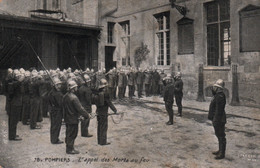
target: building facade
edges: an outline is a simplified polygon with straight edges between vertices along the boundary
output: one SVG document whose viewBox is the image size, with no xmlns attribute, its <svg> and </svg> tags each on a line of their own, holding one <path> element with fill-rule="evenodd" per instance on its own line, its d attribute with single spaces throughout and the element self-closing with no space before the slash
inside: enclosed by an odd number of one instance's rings
<svg viewBox="0 0 260 168">
<path fill-rule="evenodd" d="M 114 66 L 120 67 L 129 66 L 135 67 L 135 53 L 137 48 L 145 44 L 150 51 L 146 60 L 141 63 L 141 68 L 153 67 L 172 72 L 181 71 L 185 85 L 184 90 L 185 97 L 193 99 L 198 99 L 198 95 L 199 89 L 202 85 L 205 98 L 211 96 L 210 87 L 219 77 L 225 80 L 227 90 L 226 91 L 229 102 L 234 101 L 244 105 L 260 106 L 260 97 L 258 93 L 260 88 L 260 44 L 259 37 L 260 33 L 259 12 L 260 2 L 257 0 L 166 0 L 107 0 L 101 1 L 100 24 L 103 26 L 99 48 L 99 67 L 105 67 L 109 69 Z M 199 80 L 199 75 L 201 71 L 203 78 L 202 84 Z"/>
<path fill-rule="evenodd" d="M 80 69 L 91 68 L 98 69 L 98 38 L 101 28 L 99 27 L 97 22 L 98 18 L 97 1 L 85 0 L 86 1 L 72 0 L 2 0 L 0 3 L 0 32 L 1 36 L 0 53 L 0 59 L 1 69 L 14 68 L 22 68 L 29 69 L 31 66 L 41 70 L 42 68 L 37 59 L 36 54 L 40 57 L 47 68 L 55 69 L 58 67 L 61 69 L 70 67 L 73 69 L 79 68 L 73 57 L 76 57 L 80 65 Z"/>
</svg>

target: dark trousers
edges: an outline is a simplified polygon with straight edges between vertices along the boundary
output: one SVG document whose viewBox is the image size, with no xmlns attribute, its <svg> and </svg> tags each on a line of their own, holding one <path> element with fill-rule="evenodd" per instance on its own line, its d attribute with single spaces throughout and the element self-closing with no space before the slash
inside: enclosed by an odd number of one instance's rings
<svg viewBox="0 0 260 168">
<path fill-rule="evenodd" d="M 23 99 L 22 115 L 22 122 L 24 125 L 27 124 L 28 120 L 30 117 L 30 100 L 29 96 L 24 96 Z"/>
<path fill-rule="evenodd" d="M 114 87 L 113 90 L 113 99 L 117 99 L 116 98 L 117 87 Z"/>
<path fill-rule="evenodd" d="M 123 97 L 125 97 L 126 87 L 125 85 L 123 88 Z"/>
<path fill-rule="evenodd" d="M 145 88 L 146 96 L 150 96 L 150 84 L 145 84 Z"/>
<path fill-rule="evenodd" d="M 97 132 L 98 136 L 98 144 L 103 145 L 107 143 L 107 138 L 108 122 L 108 116 L 106 115 L 99 115 L 97 116 L 98 126 Z"/>
<path fill-rule="evenodd" d="M 161 84 L 159 86 L 159 92 L 160 96 L 162 96 L 163 98 L 164 94 L 164 86 L 165 85 Z"/>
<path fill-rule="evenodd" d="M 218 138 L 219 146 L 219 151 L 224 155 L 225 155 L 226 145 L 226 140 L 225 127 L 225 123 L 213 123 L 214 128 L 216 137 Z"/>
<path fill-rule="evenodd" d="M 51 124 L 50 131 L 50 137 L 51 143 L 55 143 L 59 141 L 59 136 L 61 128 L 62 122 L 62 110 L 51 110 L 50 115 Z"/>
<path fill-rule="evenodd" d="M 138 97 L 141 97 L 142 95 L 143 85 L 141 84 L 137 84 L 138 93 Z"/>
<path fill-rule="evenodd" d="M 8 126 L 9 140 L 12 140 L 16 138 L 17 127 L 18 121 L 19 123 L 19 118 L 22 111 L 22 106 L 17 106 L 11 105 L 11 108 L 9 114 L 8 122 Z"/>
<path fill-rule="evenodd" d="M 166 110 L 168 113 L 169 117 L 169 121 L 173 123 L 173 115 L 174 117 L 173 108 L 173 102 L 171 102 L 165 101 L 165 104 Z"/>
<path fill-rule="evenodd" d="M 108 92 L 111 100 L 112 98 L 113 100 L 113 95 L 114 93 L 113 92 L 114 88 L 112 87 L 108 87 Z"/>
<path fill-rule="evenodd" d="M 178 108 L 178 113 L 181 114 L 182 114 L 182 100 L 183 94 L 180 94 L 179 93 L 175 94 L 175 96 L 176 104 Z"/>
<path fill-rule="evenodd" d="M 129 98 L 132 98 L 134 95 L 134 87 L 136 86 L 132 85 L 128 85 L 129 91 Z"/>
<path fill-rule="evenodd" d="M 48 117 L 48 113 L 47 115 L 48 111 L 48 106 L 49 102 L 48 104 L 48 99 L 44 98 L 41 98 L 41 106 L 42 116 L 44 117 Z"/>
<path fill-rule="evenodd" d="M 30 128 L 33 129 L 36 127 L 37 123 L 37 121 L 40 122 L 42 121 L 41 106 L 41 102 L 40 98 L 37 97 L 35 98 L 30 99 Z"/>
<path fill-rule="evenodd" d="M 7 114 L 9 115 L 11 108 L 10 100 L 9 95 L 6 96 L 6 100 L 5 109 Z"/>
<path fill-rule="evenodd" d="M 89 132 L 88 129 L 90 123 L 90 119 L 85 119 L 81 121 L 81 136 L 84 137 L 88 136 Z"/>
<path fill-rule="evenodd" d="M 74 149 L 74 143 L 78 133 L 78 124 L 66 124 L 66 135 L 65 139 L 66 147 L 66 152 L 71 151 Z"/>
<path fill-rule="evenodd" d="M 119 99 L 123 98 L 123 87 L 119 87 L 119 90 L 118 95 Z"/>
</svg>

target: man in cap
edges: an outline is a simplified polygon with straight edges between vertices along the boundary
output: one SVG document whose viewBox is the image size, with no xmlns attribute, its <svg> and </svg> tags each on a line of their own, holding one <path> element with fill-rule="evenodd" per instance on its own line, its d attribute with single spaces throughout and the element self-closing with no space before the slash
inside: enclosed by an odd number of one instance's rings
<svg viewBox="0 0 260 168">
<path fill-rule="evenodd" d="M 90 77 L 86 74 L 82 77 L 84 77 L 84 80 L 81 82 L 83 82 L 79 88 L 78 95 L 78 97 L 81 103 L 84 108 L 89 114 L 92 113 L 92 102 L 91 97 L 92 99 L 91 81 Z M 89 134 L 88 128 L 90 123 L 90 118 L 86 119 L 81 121 L 81 136 L 84 137 L 91 137 L 94 135 Z"/>
<path fill-rule="evenodd" d="M 173 110 L 174 94 L 174 86 L 173 81 L 170 74 L 166 74 L 168 75 L 164 78 L 164 81 L 166 85 L 164 91 L 164 98 L 165 106 L 169 116 L 169 121 L 165 123 L 167 124 L 165 125 L 173 125 L 173 119 L 174 115 Z"/>
<path fill-rule="evenodd" d="M 114 112 L 115 113 L 117 113 L 117 110 L 110 100 L 109 95 L 106 89 L 107 85 L 107 81 L 105 79 L 101 79 L 98 92 L 95 92 L 94 99 L 97 109 L 96 111 L 97 115 L 98 127 L 97 131 L 98 137 L 98 144 L 101 145 L 107 145 L 111 144 L 107 142 L 107 138 L 108 120 L 108 110 L 109 106 Z"/>
<path fill-rule="evenodd" d="M 182 104 L 183 90 L 182 92 L 183 88 L 183 82 L 181 78 L 181 74 L 180 72 L 176 72 L 178 73 L 176 74 L 174 79 L 175 79 L 174 87 L 175 91 L 175 94 L 176 104 L 178 108 L 178 116 L 180 116 L 181 118 L 182 114 Z"/>
<path fill-rule="evenodd" d="M 63 100 L 64 118 L 66 125 L 66 136 L 65 140 L 66 144 L 66 153 L 69 154 L 79 154 L 79 152 L 78 151 L 74 149 L 74 143 L 78 133 L 78 129 L 79 117 L 81 115 L 86 119 L 90 118 L 89 117 L 89 115 L 87 112 L 81 104 L 78 98 L 75 94 L 77 92 L 78 88 L 78 86 L 75 81 L 71 80 L 68 83 L 68 92 L 64 95 Z"/>
<path fill-rule="evenodd" d="M 215 132 L 215 134 L 218 139 L 219 146 L 219 150 L 215 152 L 212 153 L 217 156 L 215 158 L 216 160 L 225 158 L 226 142 L 225 126 L 226 122 L 226 115 L 225 111 L 226 99 L 224 92 L 223 93 L 224 85 L 225 85 L 223 80 L 222 79 L 218 79 L 212 88 L 213 99 L 212 99 L 210 104 L 209 109 L 208 119 L 212 121 Z"/>
<path fill-rule="evenodd" d="M 63 112 L 62 107 L 62 101 L 63 95 L 61 91 L 62 83 L 59 79 L 59 78 L 55 77 L 57 78 L 53 78 L 53 86 L 52 90 L 48 93 L 48 99 L 50 107 L 50 118 L 51 122 L 50 131 L 50 140 L 52 144 L 60 144 L 64 142 L 59 139 L 59 137 L 60 131 L 62 123 Z"/>
<path fill-rule="evenodd" d="M 17 129 L 17 125 L 20 119 L 20 118 L 22 111 L 22 99 L 21 86 L 21 82 L 22 82 L 24 78 L 22 74 L 17 70 L 14 70 L 14 79 L 8 83 L 8 91 L 10 102 L 10 111 L 8 117 L 8 126 L 9 140 L 12 140 L 17 141 L 22 140 L 16 133 Z"/>
</svg>

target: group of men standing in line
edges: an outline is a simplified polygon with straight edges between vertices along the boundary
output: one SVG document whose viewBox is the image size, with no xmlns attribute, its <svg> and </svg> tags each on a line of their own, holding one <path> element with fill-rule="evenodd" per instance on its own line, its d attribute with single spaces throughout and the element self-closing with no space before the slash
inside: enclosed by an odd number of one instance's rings
<svg viewBox="0 0 260 168">
<path fill-rule="evenodd" d="M 77 136 L 79 120 L 81 117 L 81 137 L 92 137 L 88 130 L 90 119 L 92 115 L 92 104 L 95 104 L 97 108 L 97 114 L 98 128 L 97 132 L 98 136 L 98 144 L 103 145 L 108 145 L 107 138 L 108 120 L 108 107 L 110 107 L 116 114 L 117 110 L 111 101 L 107 89 L 107 83 L 106 79 L 102 78 L 95 82 L 99 84 L 92 86 L 91 78 L 88 74 L 93 73 L 90 71 L 84 73 L 77 71 L 72 73 L 70 68 L 64 71 L 57 70 L 43 71 L 36 72 L 36 70 L 26 71 L 22 69 L 8 69 L 6 79 L 4 82 L 3 87 L 4 93 L 6 97 L 6 109 L 8 117 L 9 140 L 17 141 L 22 140 L 17 134 L 17 125 L 20 120 L 25 125 L 30 125 L 30 129 L 38 129 L 42 128 L 36 122 L 41 122 L 44 114 L 47 116 L 47 112 L 49 111 L 51 124 L 50 129 L 50 140 L 52 144 L 59 144 L 63 143 L 59 138 L 62 121 L 64 119 L 66 126 L 66 136 L 65 140 L 66 144 L 66 153 L 71 154 L 78 154 L 79 152 L 74 149 L 74 142 Z M 44 107 L 49 107 L 46 112 Z"/>
<path fill-rule="evenodd" d="M 119 100 L 124 98 L 126 87 L 128 84 L 130 100 L 134 95 L 135 89 L 137 85 L 138 97 L 141 98 L 143 89 L 145 87 L 146 96 L 153 94 L 158 94 L 162 96 L 169 116 L 169 121 L 165 124 L 173 126 L 173 109 L 174 97 L 178 108 L 178 115 L 182 117 L 182 112 L 183 82 L 181 78 L 181 73 L 177 72 L 174 76 L 170 74 L 165 75 L 162 69 L 159 74 L 158 71 L 144 70 L 138 69 L 137 71 L 131 68 L 127 73 L 122 69 L 118 72 L 115 68 L 106 73 L 105 70 L 96 72 L 88 69 L 84 72 L 76 70 L 73 73 L 70 68 L 62 71 L 59 69 L 47 71 L 35 71 L 37 70 L 25 71 L 23 68 L 19 69 L 8 69 L 6 78 L 3 85 L 3 90 L 6 97 L 6 109 L 8 117 L 9 140 L 17 141 L 22 139 L 16 134 L 17 124 L 20 120 L 25 125 L 30 125 L 30 129 L 41 129 L 37 122 L 42 122 L 42 117 L 47 117 L 47 112 L 49 111 L 51 123 L 50 132 L 50 140 L 52 144 L 59 144 L 63 143 L 59 138 L 63 118 L 66 124 L 66 136 L 65 140 L 66 146 L 66 153 L 71 154 L 78 154 L 79 152 L 74 149 L 74 142 L 77 136 L 78 130 L 79 119 L 81 119 L 81 137 L 92 137 L 88 130 L 89 125 L 92 114 L 92 105 L 95 104 L 97 108 L 96 112 L 98 125 L 97 134 L 99 145 L 108 145 L 107 139 L 108 119 L 108 108 L 111 108 L 117 114 L 117 110 L 110 100 L 116 98 L 117 87 Z M 213 99 L 210 104 L 208 119 L 213 122 L 214 130 L 219 142 L 219 150 L 213 153 L 217 159 L 222 159 L 225 157 L 226 143 L 226 137 L 225 131 L 226 117 L 225 108 L 226 100 L 224 92 L 224 80 L 218 79 L 212 88 Z"/>
</svg>

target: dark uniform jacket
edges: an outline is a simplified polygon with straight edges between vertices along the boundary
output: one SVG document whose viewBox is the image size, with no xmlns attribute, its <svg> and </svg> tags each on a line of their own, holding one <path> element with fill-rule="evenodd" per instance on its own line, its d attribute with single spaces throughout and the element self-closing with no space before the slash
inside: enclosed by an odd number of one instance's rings
<svg viewBox="0 0 260 168">
<path fill-rule="evenodd" d="M 50 106 L 51 106 L 51 111 L 55 111 L 62 110 L 62 103 L 63 95 L 61 91 L 57 91 L 56 89 L 52 89 L 48 94 L 48 98 Z"/>
<path fill-rule="evenodd" d="M 14 106 L 22 106 L 22 97 L 21 82 L 17 81 L 18 80 L 14 80 L 10 82 L 9 81 L 8 87 L 8 91 L 10 100 L 11 100 L 10 104 Z"/>
<path fill-rule="evenodd" d="M 131 85 L 129 86 L 135 85 L 135 76 L 134 72 L 130 72 L 129 74 L 128 72 L 128 85 Z"/>
<path fill-rule="evenodd" d="M 140 71 L 139 70 L 136 74 L 136 83 L 140 85 L 141 84 L 143 84 L 144 77 L 144 73 Z"/>
<path fill-rule="evenodd" d="M 144 82 L 146 84 L 151 84 L 151 76 L 152 76 L 150 72 L 145 72 L 144 75 L 145 75 Z"/>
<path fill-rule="evenodd" d="M 113 74 L 111 73 L 110 72 L 107 76 L 108 87 L 112 88 L 113 87 L 116 85 L 113 83 L 115 83 L 115 79 Z"/>
<path fill-rule="evenodd" d="M 118 76 L 118 87 L 124 87 L 125 86 L 125 82 L 124 84 L 125 81 L 125 79 L 124 75 L 125 77 L 124 73 L 122 73 L 120 72 Z"/>
<path fill-rule="evenodd" d="M 79 100 L 75 94 L 68 92 L 68 93 L 64 95 L 63 100 L 64 119 L 64 120 L 66 124 L 77 124 L 79 123 L 79 119 L 78 119 L 80 115 L 81 115 L 86 118 L 89 118 L 89 116 L 87 112 L 81 104 Z"/>
<path fill-rule="evenodd" d="M 95 92 L 94 99 L 95 103 L 97 107 L 97 114 L 100 116 L 104 115 L 106 116 L 108 112 L 108 107 L 110 107 L 115 113 L 116 109 L 115 106 L 113 104 L 110 99 L 109 95 L 107 91 L 100 91 L 96 93 Z"/>
<path fill-rule="evenodd" d="M 167 102 L 173 102 L 174 100 L 174 84 L 170 83 L 171 84 L 167 84 L 164 91 L 164 101 Z"/>
<path fill-rule="evenodd" d="M 209 109 L 208 119 L 214 122 L 213 123 L 213 124 L 224 123 L 226 123 L 226 115 L 225 111 L 226 99 L 225 95 L 222 90 L 220 92 L 219 90 L 213 98 L 210 104 Z"/>
<path fill-rule="evenodd" d="M 183 81 L 181 79 L 177 79 L 174 84 L 175 86 L 174 85 L 175 89 L 175 94 L 183 94 L 182 89 L 183 91 Z"/>
<path fill-rule="evenodd" d="M 160 73 L 159 85 L 163 85 L 163 77 L 164 79 L 167 75 L 164 73 Z"/>
<path fill-rule="evenodd" d="M 82 106 L 87 110 L 87 112 L 91 113 L 92 111 L 91 112 L 92 99 L 91 101 L 92 97 L 92 92 L 91 88 L 86 86 L 87 85 L 83 85 L 79 88 L 78 93 L 79 97 L 78 97 L 80 101 Z"/>
</svg>

